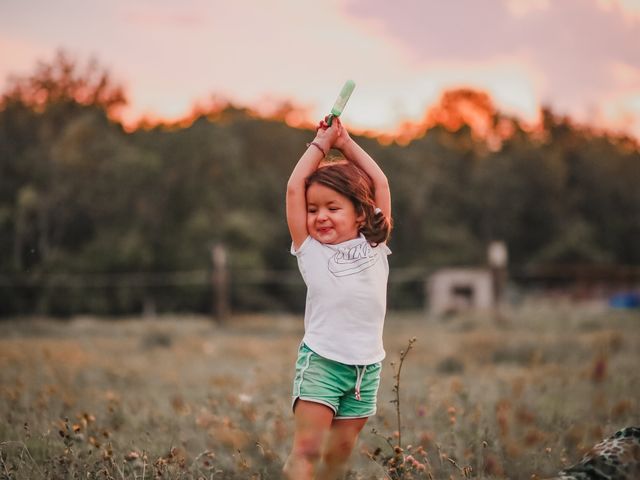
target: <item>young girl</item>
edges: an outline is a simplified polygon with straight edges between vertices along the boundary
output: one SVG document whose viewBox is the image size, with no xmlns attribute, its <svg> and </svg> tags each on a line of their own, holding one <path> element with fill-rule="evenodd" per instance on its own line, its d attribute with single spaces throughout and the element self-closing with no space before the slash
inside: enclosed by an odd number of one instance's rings
<svg viewBox="0 0 640 480">
<path fill-rule="evenodd" d="M 380 378 L 381 362 L 385 355 L 382 342 L 388 272 L 387 255 L 391 253 L 386 244 L 391 228 L 391 205 L 389 185 L 383 172 L 371 157 L 354 142 L 336 117 L 330 127 L 325 121 L 320 122 L 315 139 L 299 160 L 288 181 L 286 197 L 287 220 L 292 240 L 291 253 L 297 257 L 299 268 L 307 286 L 304 337 L 299 349 L 293 388 L 293 405 L 295 420 L 295 431 L 292 450 L 283 469 L 288 479 L 335 479 L 341 474 L 367 418 L 376 413 L 376 397 Z M 342 152 L 347 161 L 319 165 L 332 146 Z"/>
</svg>

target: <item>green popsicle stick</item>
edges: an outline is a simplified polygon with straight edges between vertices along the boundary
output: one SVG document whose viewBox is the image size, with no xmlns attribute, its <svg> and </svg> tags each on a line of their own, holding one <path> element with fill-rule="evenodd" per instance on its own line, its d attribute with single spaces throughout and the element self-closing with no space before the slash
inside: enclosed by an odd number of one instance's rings
<svg viewBox="0 0 640 480">
<path fill-rule="evenodd" d="M 332 108 L 329 116 L 327 122 L 328 125 L 331 126 L 334 117 L 339 117 L 342 113 L 346 104 L 350 97 L 355 87 L 355 82 L 352 80 L 347 80 L 341 90 L 339 95 L 336 100 Z"/>
</svg>

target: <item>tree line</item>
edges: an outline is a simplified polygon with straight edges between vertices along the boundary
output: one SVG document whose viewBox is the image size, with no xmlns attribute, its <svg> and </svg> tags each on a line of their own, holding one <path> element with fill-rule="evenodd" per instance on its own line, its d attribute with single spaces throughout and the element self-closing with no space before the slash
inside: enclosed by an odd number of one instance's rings
<svg viewBox="0 0 640 480">
<path fill-rule="evenodd" d="M 211 246 L 221 243 L 227 249 L 232 281 L 232 300 L 235 309 L 300 309 L 304 303 L 302 282 L 239 282 L 235 289 L 232 280 L 256 271 L 280 272 L 295 269 L 284 214 L 284 192 L 288 175 L 313 134 L 313 129 L 291 127 L 279 117 L 263 118 L 246 108 L 224 103 L 200 113 L 183 125 L 146 125 L 129 132 L 113 116 L 126 101 L 124 92 L 96 62 L 84 67 L 61 52 L 50 64 L 42 63 L 30 76 L 13 79 L 2 96 L 0 111 L 0 314 L 39 313 L 66 315 L 83 312 L 118 314 L 139 312 L 148 298 L 161 310 L 205 311 L 210 308 L 210 288 L 205 285 L 162 285 L 121 288 L 116 285 L 69 285 L 54 274 L 102 274 L 187 272 L 210 269 Z M 386 171 L 392 188 L 394 217 L 392 268 L 485 264 L 486 247 L 493 239 L 507 242 L 511 265 L 640 265 L 640 148 L 634 138 L 581 126 L 544 108 L 540 127 L 530 131 L 516 118 L 499 112 L 485 93 L 465 88 L 446 92 L 419 123 L 405 125 L 405 136 L 394 139 L 363 136 L 355 137 Z M 406 285 L 394 295 L 399 305 L 415 305 L 422 293 L 418 285 Z"/>
</svg>

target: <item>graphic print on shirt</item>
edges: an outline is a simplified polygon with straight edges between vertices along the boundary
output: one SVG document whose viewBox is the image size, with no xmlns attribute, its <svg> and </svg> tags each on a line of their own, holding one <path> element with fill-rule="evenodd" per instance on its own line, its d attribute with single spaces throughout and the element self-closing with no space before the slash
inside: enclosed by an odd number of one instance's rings
<svg viewBox="0 0 640 480">
<path fill-rule="evenodd" d="M 338 250 L 329 260 L 328 265 L 328 269 L 334 276 L 339 277 L 356 274 L 374 265 L 378 259 L 379 254 L 367 242 L 363 242 L 351 248 L 346 248 Z"/>
</svg>

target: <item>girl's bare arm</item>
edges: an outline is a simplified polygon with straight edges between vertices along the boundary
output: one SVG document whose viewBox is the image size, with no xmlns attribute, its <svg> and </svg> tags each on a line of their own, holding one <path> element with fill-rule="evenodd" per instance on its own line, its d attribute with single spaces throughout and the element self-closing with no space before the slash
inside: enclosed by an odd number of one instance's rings
<svg viewBox="0 0 640 480">
<path fill-rule="evenodd" d="M 317 169 L 318 165 L 333 144 L 338 134 L 338 128 L 334 125 L 329 128 L 323 120 L 320 125 L 313 143 L 318 145 L 310 144 L 298 161 L 292 172 L 287 184 L 286 199 L 286 210 L 287 222 L 295 250 L 299 248 L 308 236 L 307 223 L 307 212 L 305 182 L 306 178 Z"/>
<path fill-rule="evenodd" d="M 369 154 L 353 140 L 337 118 L 336 119 L 340 129 L 339 136 L 334 145 L 336 148 L 340 149 L 345 157 L 350 161 L 354 163 L 367 173 L 372 180 L 374 186 L 376 206 L 381 209 L 386 218 L 391 218 L 391 200 L 389 184 L 386 176 L 382 170 Z"/>
</svg>

